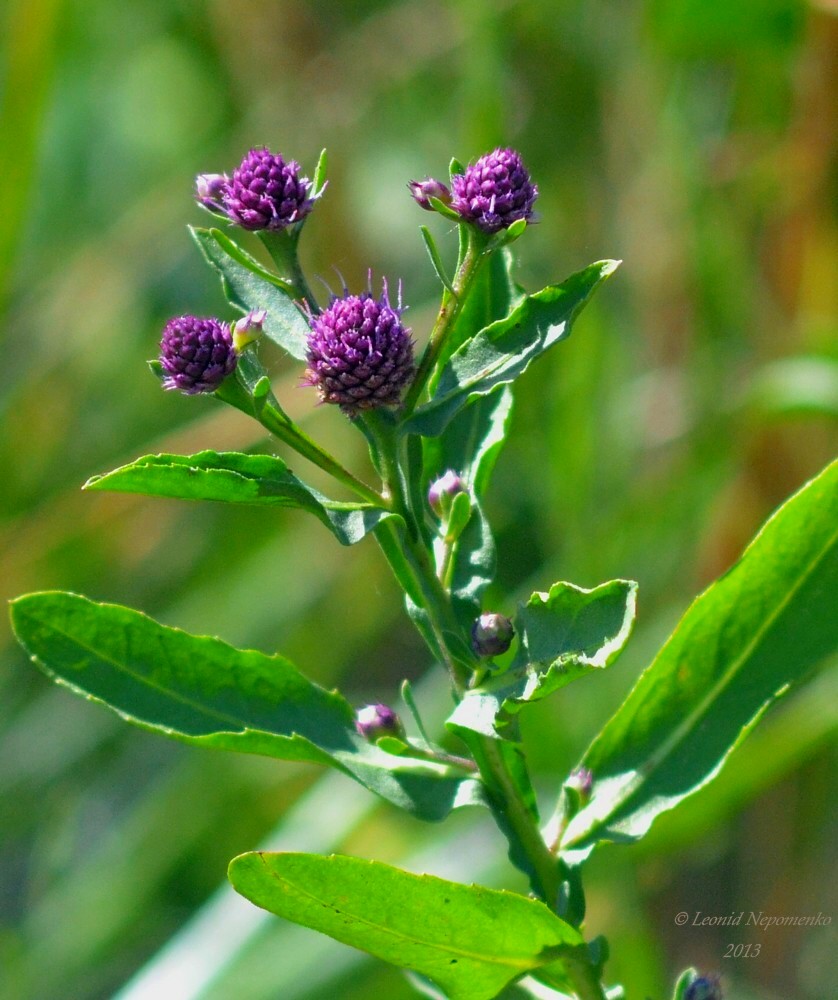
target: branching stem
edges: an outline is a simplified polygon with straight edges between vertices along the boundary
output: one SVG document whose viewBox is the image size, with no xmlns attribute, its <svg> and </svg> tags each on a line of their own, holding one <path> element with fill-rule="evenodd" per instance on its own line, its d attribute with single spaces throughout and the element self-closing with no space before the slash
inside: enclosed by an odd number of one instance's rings
<svg viewBox="0 0 838 1000">
<path fill-rule="evenodd" d="M 460 313 L 481 267 L 487 256 L 488 237 L 472 226 L 464 226 L 466 243 L 465 250 L 453 281 L 453 291 L 444 288 L 440 309 L 413 381 L 404 400 L 405 413 L 409 414 L 413 411 L 432 373 L 448 335 Z"/>
</svg>

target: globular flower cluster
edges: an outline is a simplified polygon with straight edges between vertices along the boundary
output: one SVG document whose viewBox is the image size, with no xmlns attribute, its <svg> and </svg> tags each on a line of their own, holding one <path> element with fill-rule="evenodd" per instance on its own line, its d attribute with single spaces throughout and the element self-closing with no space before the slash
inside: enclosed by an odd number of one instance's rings
<svg viewBox="0 0 838 1000">
<path fill-rule="evenodd" d="M 233 372 L 237 363 L 237 355 L 229 327 L 215 318 L 202 318 L 189 315 L 183 315 L 169 320 L 164 329 L 160 345 L 160 362 L 165 374 L 163 384 L 166 389 L 177 389 L 187 394 L 207 393 L 215 391 L 227 376 Z"/>
<path fill-rule="evenodd" d="M 316 199 L 310 195 L 311 181 L 301 175 L 301 166 L 295 161 L 286 161 L 281 154 L 273 154 L 266 146 L 250 149 L 230 179 L 224 174 L 201 174 L 196 181 L 196 199 L 206 207 L 224 214 L 234 223 L 248 230 L 282 230 L 306 217 L 311 210 Z"/>
<path fill-rule="evenodd" d="M 453 195 L 450 207 L 465 220 L 474 224 L 487 233 L 491 234 L 506 228 L 519 219 L 531 220 L 538 190 L 517 152 L 508 148 L 499 148 L 481 157 L 461 174 L 455 174 L 452 178 Z"/>
<path fill-rule="evenodd" d="M 413 342 L 408 329 L 401 324 L 400 309 L 391 305 L 385 281 L 381 298 L 376 300 L 369 291 L 359 295 L 345 293 L 342 298 L 333 297 L 328 307 L 319 314 L 310 318 L 311 328 L 308 339 L 306 384 L 317 387 L 322 402 L 339 405 L 347 415 L 352 416 L 363 410 L 398 404 L 404 389 L 414 374 Z"/>
</svg>

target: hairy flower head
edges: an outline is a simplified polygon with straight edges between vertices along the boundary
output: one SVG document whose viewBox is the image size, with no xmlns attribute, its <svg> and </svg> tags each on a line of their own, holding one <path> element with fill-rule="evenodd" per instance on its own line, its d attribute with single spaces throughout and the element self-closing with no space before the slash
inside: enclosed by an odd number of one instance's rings
<svg viewBox="0 0 838 1000">
<path fill-rule="evenodd" d="M 385 280 L 381 298 L 375 299 L 370 291 L 357 296 L 346 292 L 343 297 L 333 297 L 328 307 L 319 314 L 310 316 L 307 357 L 306 384 L 316 386 L 322 402 L 336 404 L 350 417 L 362 410 L 398 404 L 403 390 L 414 374 L 413 345 L 409 330 L 400 322 L 401 307 L 391 306 Z"/>
<path fill-rule="evenodd" d="M 169 320 L 164 329 L 160 344 L 160 363 L 166 375 L 163 384 L 166 389 L 177 389 L 187 394 L 214 392 L 237 365 L 237 356 L 229 326 L 214 318 L 202 318 L 189 315 L 183 315 Z"/>
<path fill-rule="evenodd" d="M 230 221 L 248 230 L 282 230 L 306 217 L 311 210 L 316 199 L 310 195 L 311 181 L 301 175 L 301 166 L 295 161 L 286 161 L 281 154 L 274 154 L 266 147 L 255 147 L 248 152 L 230 178 L 223 174 L 204 174 L 196 178 L 196 199 L 207 209 L 227 216 Z"/>
<path fill-rule="evenodd" d="M 499 148 L 481 157 L 461 174 L 455 174 L 452 178 L 453 195 L 450 206 L 466 221 L 472 223 L 487 233 L 492 234 L 506 228 L 519 219 L 531 220 L 538 189 L 531 181 L 529 174 L 517 152 L 508 148 Z"/>
</svg>

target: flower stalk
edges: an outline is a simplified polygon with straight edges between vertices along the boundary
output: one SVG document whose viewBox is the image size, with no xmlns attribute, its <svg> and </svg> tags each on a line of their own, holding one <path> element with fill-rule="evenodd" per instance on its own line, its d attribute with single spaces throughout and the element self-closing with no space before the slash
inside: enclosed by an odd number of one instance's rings
<svg viewBox="0 0 838 1000">
<path fill-rule="evenodd" d="M 482 266 L 491 251 L 489 247 L 489 237 L 474 227 L 463 224 L 461 230 L 465 243 L 465 249 L 453 280 L 453 290 L 444 289 L 440 308 L 413 381 L 405 396 L 404 407 L 406 414 L 410 414 L 417 404 L 434 370 L 446 340 L 460 314 Z"/>
</svg>

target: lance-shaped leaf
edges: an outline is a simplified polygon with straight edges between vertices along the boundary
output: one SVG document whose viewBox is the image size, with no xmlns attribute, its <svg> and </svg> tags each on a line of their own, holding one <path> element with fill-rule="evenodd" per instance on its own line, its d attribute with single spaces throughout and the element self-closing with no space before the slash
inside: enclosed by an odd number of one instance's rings
<svg viewBox="0 0 838 1000">
<path fill-rule="evenodd" d="M 327 691 L 308 680 L 285 657 L 235 648 L 217 638 L 193 635 L 161 624 L 130 608 L 94 602 L 73 593 L 46 592 L 27 595 L 11 603 L 11 618 L 17 637 L 32 658 L 52 679 L 91 700 L 101 702 L 136 726 L 193 744 L 290 760 L 309 761 L 335 767 L 386 799 L 424 819 L 439 820 L 457 806 L 480 801 L 478 784 L 451 766 L 392 756 L 366 742 L 355 732 L 353 707 L 338 693 Z"/>
<path fill-rule="evenodd" d="M 262 454 L 204 451 L 190 456 L 164 454 L 143 456 L 131 463 L 105 474 L 92 477 L 83 487 L 88 490 L 123 492 L 190 500 L 207 500 L 238 504 L 299 508 L 312 514 L 331 530 L 341 544 L 350 545 L 359 541 L 385 518 L 391 516 L 388 511 L 368 504 L 331 501 L 298 479 L 281 458 Z"/>
<path fill-rule="evenodd" d="M 257 905 L 291 921 L 319 931 L 392 964 L 417 971 L 433 980 L 451 1000 L 492 1000 L 506 984 L 538 967 L 577 955 L 584 946 L 578 931 L 564 922 L 540 902 L 515 894 L 473 885 L 469 886 L 426 875 L 415 875 L 381 863 L 349 857 L 296 854 L 247 853 L 232 860 L 227 875 L 236 890 Z"/>
<path fill-rule="evenodd" d="M 203 229 L 190 227 L 191 234 L 204 257 L 220 275 L 225 295 L 232 305 L 245 313 L 254 310 L 265 310 L 267 315 L 262 328 L 266 335 L 295 358 L 305 360 L 308 324 L 284 283 L 238 246 L 218 229 Z"/>
<path fill-rule="evenodd" d="M 591 802 L 571 820 L 563 838 L 564 849 L 583 857 L 599 840 L 632 841 L 644 835 L 655 818 L 712 779 L 727 757 L 771 703 L 838 648 L 838 463 L 834 463 L 773 514 L 744 553 L 739 562 L 694 602 L 656 658 L 584 756 L 583 766 L 592 771 L 594 781 Z"/>
<path fill-rule="evenodd" d="M 619 262 L 604 261 L 591 265 L 563 282 L 527 296 L 506 317 L 491 324 L 461 346 L 451 357 L 442 370 L 432 399 L 417 410 L 404 426 L 404 431 L 431 436 L 439 435 L 448 423 L 471 398 L 489 393 L 494 389 L 519 377 L 534 359 L 570 333 L 573 321 L 602 281 L 615 271 Z"/>
<path fill-rule="evenodd" d="M 506 317 L 526 296 L 524 289 L 516 283 L 512 274 L 516 259 L 509 249 L 502 248 L 490 254 L 489 259 L 484 262 L 472 284 L 460 311 L 441 349 L 435 374 L 430 381 L 432 393 L 439 380 L 439 374 L 452 354 L 476 334 L 493 323 Z M 461 244 L 460 255 L 464 257 L 470 237 L 465 228 L 460 230 Z"/>
</svg>

